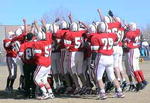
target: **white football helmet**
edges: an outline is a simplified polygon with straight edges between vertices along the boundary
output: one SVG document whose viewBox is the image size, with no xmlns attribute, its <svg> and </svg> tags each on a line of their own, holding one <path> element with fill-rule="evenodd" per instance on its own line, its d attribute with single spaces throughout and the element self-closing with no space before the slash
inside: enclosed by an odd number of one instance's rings
<svg viewBox="0 0 150 103">
<path fill-rule="evenodd" d="M 101 23 L 97 26 L 97 31 L 98 33 L 102 33 L 107 32 L 108 28 L 108 27 L 107 23 L 103 22 L 99 22 Z"/>
<path fill-rule="evenodd" d="M 108 23 L 112 23 L 113 22 L 113 18 L 109 16 L 104 16 L 104 22 Z"/>
<path fill-rule="evenodd" d="M 51 33 L 55 33 L 59 30 L 59 26 L 55 23 L 54 24 L 50 24 L 49 29 L 49 30 Z"/>
<path fill-rule="evenodd" d="M 8 33 L 8 38 L 11 39 L 14 37 L 15 33 L 11 31 L 9 32 Z"/>
<path fill-rule="evenodd" d="M 37 36 L 37 40 L 41 40 L 46 39 L 46 34 L 42 31 L 40 32 L 38 32 Z"/>
<path fill-rule="evenodd" d="M 88 30 L 89 33 L 96 33 L 96 26 L 92 24 L 90 24 Z"/>
<path fill-rule="evenodd" d="M 62 21 L 61 21 L 59 26 L 60 28 L 61 29 L 65 29 L 69 28 L 69 24 L 64 20 Z"/>
<path fill-rule="evenodd" d="M 137 27 L 136 24 L 137 23 L 132 22 L 130 23 L 129 24 L 129 28 L 130 30 L 135 31 Z"/>
<path fill-rule="evenodd" d="M 80 27 L 80 26 L 77 22 L 73 22 L 70 26 L 70 30 L 74 32 L 78 31 Z"/>
<path fill-rule="evenodd" d="M 117 22 L 121 22 L 121 19 L 119 17 L 115 17 L 115 19 Z"/>
</svg>

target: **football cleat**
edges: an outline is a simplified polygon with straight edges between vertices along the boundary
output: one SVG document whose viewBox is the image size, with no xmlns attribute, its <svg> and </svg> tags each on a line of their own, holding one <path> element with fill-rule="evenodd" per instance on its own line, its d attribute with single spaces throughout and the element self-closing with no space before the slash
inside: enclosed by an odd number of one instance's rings
<svg viewBox="0 0 150 103">
<path fill-rule="evenodd" d="M 117 98 L 124 98 L 126 96 L 121 92 L 116 92 L 114 96 L 112 97 Z"/>
</svg>

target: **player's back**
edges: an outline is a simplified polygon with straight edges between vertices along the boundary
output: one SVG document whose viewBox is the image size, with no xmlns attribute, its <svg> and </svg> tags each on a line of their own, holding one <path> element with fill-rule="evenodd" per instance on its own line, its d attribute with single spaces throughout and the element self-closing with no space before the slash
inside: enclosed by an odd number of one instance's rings
<svg viewBox="0 0 150 103">
<path fill-rule="evenodd" d="M 23 53 L 23 59 L 22 57 L 23 62 L 30 64 L 34 63 L 34 60 L 33 55 L 34 57 L 33 48 L 33 44 L 36 42 L 32 41 L 28 41 L 30 42 L 24 42 L 20 47 L 20 48 L 19 52 L 21 56 Z"/>
<path fill-rule="evenodd" d="M 37 65 L 41 65 L 48 66 L 51 64 L 51 58 L 50 60 L 51 54 L 51 43 L 50 45 L 49 41 L 43 40 L 39 41 L 38 40 L 35 44 L 34 42 L 35 56 L 34 57 L 37 64 Z"/>
<path fill-rule="evenodd" d="M 69 50 L 70 51 L 81 51 L 82 49 L 83 37 L 83 33 L 85 32 L 81 31 L 77 31 L 79 32 L 69 32 L 68 37 L 69 35 L 69 38 L 71 41 L 72 42 L 70 47 Z"/>
<path fill-rule="evenodd" d="M 103 54 L 104 55 L 112 55 L 113 53 L 113 47 L 114 43 L 117 39 L 117 38 L 116 34 L 112 33 L 102 33 L 98 35 L 97 34 L 96 40 L 97 38 L 99 40 L 99 44 L 100 48 L 98 52 Z"/>
</svg>

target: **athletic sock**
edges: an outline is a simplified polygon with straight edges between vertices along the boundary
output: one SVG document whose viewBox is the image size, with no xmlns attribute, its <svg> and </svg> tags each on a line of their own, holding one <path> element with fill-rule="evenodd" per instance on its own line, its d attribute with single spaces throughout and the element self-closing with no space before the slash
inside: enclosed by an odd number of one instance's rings
<svg viewBox="0 0 150 103">
<path fill-rule="evenodd" d="M 117 88 L 117 92 L 122 92 L 122 89 L 121 88 Z"/>
<path fill-rule="evenodd" d="M 101 93 L 105 93 L 105 89 L 101 89 L 100 92 Z"/>
<path fill-rule="evenodd" d="M 51 93 L 49 94 L 53 93 L 51 88 L 47 88 L 48 93 Z"/>
<path fill-rule="evenodd" d="M 142 82 L 143 81 L 145 80 L 144 75 L 142 70 L 139 70 L 138 73 L 141 78 Z"/>
<path fill-rule="evenodd" d="M 7 81 L 6 87 L 9 87 L 10 85 L 10 80 L 8 76 Z"/>
<path fill-rule="evenodd" d="M 142 82 L 141 81 L 140 76 L 138 72 L 139 71 L 134 71 L 135 78 L 138 83 Z"/>
<path fill-rule="evenodd" d="M 14 87 L 13 86 L 15 79 L 11 79 L 10 86 L 10 87 Z"/>
<path fill-rule="evenodd" d="M 44 95 L 48 92 L 47 91 L 44 85 L 45 84 L 41 85 L 40 84 L 40 89 L 41 89 Z"/>
</svg>

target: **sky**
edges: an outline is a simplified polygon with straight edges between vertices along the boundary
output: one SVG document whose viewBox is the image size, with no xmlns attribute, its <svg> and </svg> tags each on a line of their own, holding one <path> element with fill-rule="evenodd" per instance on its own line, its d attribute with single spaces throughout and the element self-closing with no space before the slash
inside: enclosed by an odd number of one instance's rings
<svg viewBox="0 0 150 103">
<path fill-rule="evenodd" d="M 21 25 L 23 20 L 21 19 L 26 18 L 28 23 L 32 23 L 35 20 L 40 20 L 43 15 L 49 15 L 53 17 L 55 16 L 53 15 L 59 15 L 58 11 L 61 12 L 65 12 L 63 13 L 67 15 L 71 12 L 73 16 L 74 20 L 80 20 L 86 22 L 98 21 L 99 19 L 98 12 L 97 14 L 97 10 L 99 7 L 102 11 L 104 15 L 107 15 L 108 10 L 112 10 L 115 16 L 119 16 L 120 18 L 125 20 L 127 23 L 132 22 L 136 22 L 140 27 L 144 27 L 148 24 L 150 24 L 150 0 L 1 0 L 0 11 L 0 25 Z"/>
</svg>

